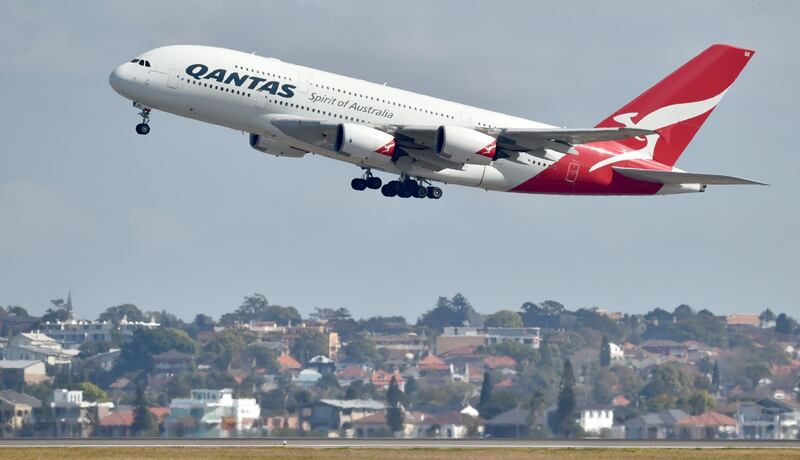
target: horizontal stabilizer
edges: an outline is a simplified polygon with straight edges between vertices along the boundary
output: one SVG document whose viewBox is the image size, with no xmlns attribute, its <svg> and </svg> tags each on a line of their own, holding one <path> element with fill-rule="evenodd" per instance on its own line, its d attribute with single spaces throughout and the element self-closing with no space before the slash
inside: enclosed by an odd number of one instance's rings
<svg viewBox="0 0 800 460">
<path fill-rule="evenodd" d="M 692 184 L 715 185 L 735 185 L 739 184 L 758 185 L 769 185 L 763 183 L 747 179 L 730 176 L 711 174 L 704 174 L 675 171 L 653 170 L 612 166 L 613 170 L 625 176 L 636 180 L 664 184 Z"/>
</svg>

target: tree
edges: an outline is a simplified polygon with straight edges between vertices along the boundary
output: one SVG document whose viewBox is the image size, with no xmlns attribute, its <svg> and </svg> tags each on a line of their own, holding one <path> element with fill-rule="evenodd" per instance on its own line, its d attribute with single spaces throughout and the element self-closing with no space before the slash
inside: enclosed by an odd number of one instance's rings
<svg viewBox="0 0 800 460">
<path fill-rule="evenodd" d="M 232 330 L 227 330 L 214 336 L 203 348 L 203 357 L 205 361 L 210 363 L 220 370 L 226 370 L 231 367 L 232 363 L 239 361 L 246 345 L 241 335 Z"/>
<path fill-rule="evenodd" d="M 701 390 L 694 393 L 688 398 L 687 403 L 689 408 L 689 412 L 693 415 L 701 414 L 715 407 L 716 401 L 706 390 Z"/>
<path fill-rule="evenodd" d="M 523 325 L 521 316 L 517 313 L 510 310 L 501 310 L 493 314 L 489 315 L 484 323 L 484 326 L 489 327 L 504 327 L 513 328 L 522 327 Z"/>
<path fill-rule="evenodd" d="M 721 379 L 719 367 L 717 361 L 715 361 L 713 366 L 712 377 L 711 382 L 713 392 L 718 392 L 721 387 Z"/>
<path fill-rule="evenodd" d="M 675 308 L 673 312 L 673 316 L 678 320 L 690 318 L 694 316 L 694 311 L 689 305 L 683 304 Z"/>
<path fill-rule="evenodd" d="M 533 326 L 547 328 L 556 328 L 560 327 L 561 321 L 561 315 L 567 312 L 563 304 L 552 300 L 547 300 L 539 304 L 529 302 L 525 302 L 521 307 L 522 315 L 522 319 L 525 326 Z"/>
<path fill-rule="evenodd" d="M 609 340 L 607 336 L 604 336 L 602 342 L 600 350 L 600 363 L 601 367 L 609 367 L 611 362 L 611 349 Z"/>
<path fill-rule="evenodd" d="M 165 309 L 161 311 L 157 311 L 147 312 L 145 316 L 160 324 L 160 325 L 164 327 L 175 328 L 181 328 L 185 326 L 185 323 L 179 318 L 175 315 L 166 311 Z"/>
<path fill-rule="evenodd" d="M 380 358 L 380 354 L 373 341 L 367 338 L 358 338 L 343 346 L 346 362 L 363 363 L 376 363 Z"/>
<path fill-rule="evenodd" d="M 144 314 L 136 305 L 130 304 L 121 304 L 121 305 L 110 307 L 98 316 L 98 321 L 105 321 L 114 323 L 115 324 L 119 324 L 124 317 L 130 322 L 138 322 L 147 320 Z"/>
<path fill-rule="evenodd" d="M 479 400 L 478 409 L 482 416 L 484 415 L 484 411 L 487 406 L 489 401 L 491 397 L 493 387 L 491 375 L 487 370 L 484 374 L 483 379 Z"/>
<path fill-rule="evenodd" d="M 84 400 L 92 402 L 104 402 L 109 401 L 109 398 L 105 391 L 96 385 L 90 382 L 82 382 L 77 388 L 82 391 Z"/>
<path fill-rule="evenodd" d="M 771 309 L 768 308 L 761 312 L 759 316 L 760 321 L 769 322 L 775 321 L 776 317 L 774 313 Z"/>
<path fill-rule="evenodd" d="M 114 366 L 114 375 L 120 375 L 127 372 L 150 371 L 153 365 L 152 356 L 173 349 L 184 353 L 195 354 L 195 343 L 184 331 L 166 328 L 157 328 L 155 329 L 136 329 L 130 338 L 122 344 L 120 354 Z"/>
<path fill-rule="evenodd" d="M 158 429 L 156 419 L 154 415 L 149 410 L 145 394 L 144 386 L 138 384 L 136 391 L 136 397 L 134 405 L 134 420 L 131 428 L 135 437 L 146 437 L 158 435 Z"/>
<path fill-rule="evenodd" d="M 24 308 L 20 306 L 7 306 L 5 310 L 8 315 L 13 315 L 19 318 L 30 318 L 28 311 Z"/>
<path fill-rule="evenodd" d="M 405 317 L 401 316 L 392 316 L 386 317 L 380 316 L 376 316 L 365 319 L 359 320 L 358 325 L 359 329 L 363 331 L 367 331 L 375 333 L 396 334 L 406 332 L 411 328 L 407 323 Z"/>
<path fill-rule="evenodd" d="M 573 435 L 576 431 L 575 411 L 576 407 L 575 384 L 575 380 L 573 368 L 569 359 L 564 362 L 557 402 L 557 407 L 554 418 L 554 431 L 560 435 L 567 437 Z"/>
<path fill-rule="evenodd" d="M 502 413 L 513 409 L 519 405 L 519 399 L 517 395 L 509 391 L 498 391 L 497 393 L 492 393 L 488 401 L 483 406 L 480 412 L 481 416 L 486 419 L 490 419 Z"/>
<path fill-rule="evenodd" d="M 753 386 L 757 386 L 760 380 L 771 375 L 771 372 L 769 368 L 765 363 L 761 362 L 757 362 L 746 365 L 744 369 L 744 375 L 749 379 Z"/>
<path fill-rule="evenodd" d="M 402 401 L 403 399 L 403 394 L 398 385 L 395 377 L 393 376 L 386 394 L 387 404 L 387 422 L 392 432 L 399 432 L 403 430 L 404 422 L 404 417 Z"/>
<path fill-rule="evenodd" d="M 264 295 L 256 293 L 251 296 L 245 296 L 242 303 L 234 312 L 224 314 L 220 319 L 220 323 L 226 326 L 232 325 L 236 322 L 245 323 L 267 321 L 273 321 L 281 325 L 287 325 L 294 322 L 299 322 L 302 318 L 298 311 L 293 307 L 284 307 L 277 305 L 270 305 Z"/>
<path fill-rule="evenodd" d="M 458 293 L 451 299 L 444 297 L 439 297 L 435 307 L 422 315 L 417 322 L 417 326 L 423 326 L 433 331 L 440 332 L 444 327 L 451 326 L 463 326 L 476 320 L 477 314 L 471 305 L 462 294 Z"/>
<path fill-rule="evenodd" d="M 312 329 L 302 329 L 298 337 L 291 346 L 291 354 L 295 357 L 299 359 L 301 363 L 305 363 L 315 356 L 320 355 L 328 356 L 329 351 L 327 338 L 323 334 L 316 330 Z"/>
<path fill-rule="evenodd" d="M 48 322 L 53 323 L 66 321 L 72 318 L 71 303 L 67 303 L 62 299 L 54 299 L 50 301 L 53 305 L 53 308 L 48 308 L 46 312 L 41 319 L 44 322 Z"/>
<path fill-rule="evenodd" d="M 775 331 L 776 333 L 788 335 L 792 334 L 796 326 L 795 320 L 788 316 L 784 313 L 782 313 L 776 317 Z"/>
</svg>

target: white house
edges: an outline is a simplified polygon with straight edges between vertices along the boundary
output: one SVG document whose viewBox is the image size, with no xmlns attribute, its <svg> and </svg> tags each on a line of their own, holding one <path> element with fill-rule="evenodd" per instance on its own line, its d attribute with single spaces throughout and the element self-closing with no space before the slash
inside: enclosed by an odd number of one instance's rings
<svg viewBox="0 0 800 460">
<path fill-rule="evenodd" d="M 599 436 L 605 430 L 612 430 L 614 419 L 614 412 L 612 407 L 591 405 L 579 407 L 578 414 L 578 423 L 587 435 Z"/>
<path fill-rule="evenodd" d="M 36 360 L 41 361 L 49 365 L 70 365 L 73 359 L 80 353 L 79 350 L 64 349 L 63 346 L 52 338 L 39 332 L 32 332 L 28 333 L 21 333 L 11 338 L 8 345 L 3 351 L 3 358 L 7 360 Z"/>
<path fill-rule="evenodd" d="M 610 356 L 611 360 L 622 360 L 624 357 L 624 352 L 623 347 L 617 344 L 613 343 L 609 343 L 610 351 Z"/>
<path fill-rule="evenodd" d="M 195 436 L 221 436 L 234 429 L 237 433 L 249 431 L 260 416 L 260 407 L 254 398 L 233 399 L 231 389 L 212 390 L 208 389 L 196 389 L 191 391 L 191 398 L 175 398 L 170 402 L 170 413 L 167 422 L 167 428 L 168 434 L 173 435 L 183 430 L 191 430 Z M 192 420 L 191 426 L 187 426 L 187 418 Z"/>
</svg>

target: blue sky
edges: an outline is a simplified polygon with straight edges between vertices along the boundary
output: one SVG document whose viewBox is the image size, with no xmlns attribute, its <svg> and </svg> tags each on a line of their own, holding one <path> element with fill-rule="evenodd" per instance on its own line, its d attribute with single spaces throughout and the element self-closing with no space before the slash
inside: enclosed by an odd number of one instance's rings
<svg viewBox="0 0 800 460">
<path fill-rule="evenodd" d="M 800 3 L 794 2 L 436 2 L 80 2 L 10 2 L 0 5 L 0 50 L 3 56 L 0 167 L 0 305 L 21 305 L 38 314 L 71 289 L 79 315 L 92 318 L 109 306 L 131 301 L 146 310 L 166 309 L 188 319 L 201 312 L 217 316 L 236 307 L 245 295 L 260 291 L 273 303 L 294 306 L 307 315 L 315 307 L 347 307 L 357 316 L 402 314 L 413 320 L 440 296 L 463 292 L 481 312 L 518 307 L 525 301 L 559 300 L 571 308 L 595 306 L 630 312 L 688 304 L 722 313 L 772 309 L 798 314 L 798 156 L 792 147 L 797 126 Z M 641 198 L 517 195 L 446 186 L 444 200 L 394 200 L 348 188 L 357 168 L 321 157 L 271 158 L 250 149 L 243 134 L 161 113 L 153 114 L 150 136 L 135 135 L 136 111 L 107 85 L 112 68 L 147 49 L 169 44 L 206 44 L 239 49 L 562 126 L 590 127 L 712 43 L 720 42 L 756 49 L 756 55 L 680 160 L 682 169 L 743 176 L 771 183 L 771 187 L 712 187 L 704 194 Z"/>
</svg>

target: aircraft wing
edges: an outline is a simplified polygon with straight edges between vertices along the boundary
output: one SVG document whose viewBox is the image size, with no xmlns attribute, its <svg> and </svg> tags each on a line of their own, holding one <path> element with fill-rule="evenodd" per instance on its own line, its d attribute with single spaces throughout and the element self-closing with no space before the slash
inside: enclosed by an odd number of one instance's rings
<svg viewBox="0 0 800 460">
<path fill-rule="evenodd" d="M 627 177 L 638 180 L 649 182 L 664 184 L 692 184 L 715 185 L 735 185 L 739 184 L 760 185 L 769 185 L 764 183 L 747 179 L 730 176 L 711 174 L 705 174 L 673 171 L 653 170 L 612 166 L 613 170 Z"/>
</svg>

